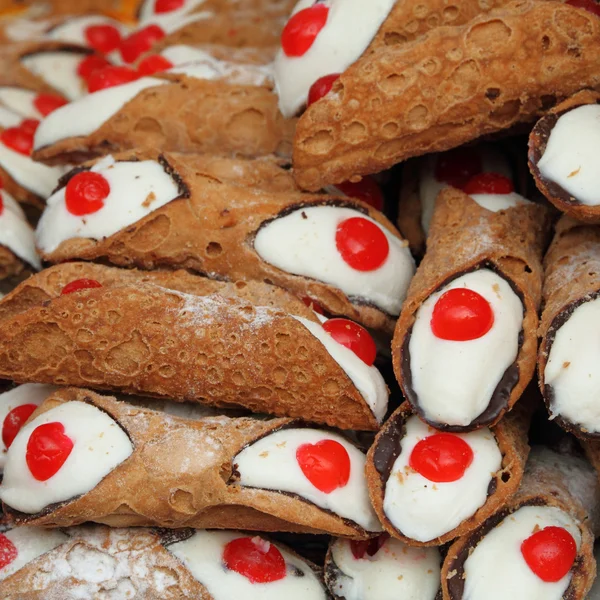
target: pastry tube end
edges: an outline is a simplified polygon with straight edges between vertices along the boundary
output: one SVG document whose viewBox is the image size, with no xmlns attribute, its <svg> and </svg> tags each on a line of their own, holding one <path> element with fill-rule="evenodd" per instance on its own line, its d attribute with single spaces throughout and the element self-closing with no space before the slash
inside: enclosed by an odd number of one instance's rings
<svg viewBox="0 0 600 600">
<path fill-rule="evenodd" d="M 537 349 L 538 309 L 541 301 L 542 271 L 541 259 L 549 228 L 548 212 L 541 206 L 527 201 L 496 212 L 483 207 L 458 189 L 446 188 L 438 195 L 431 224 L 427 252 L 412 281 L 396 328 L 392 345 L 394 371 L 406 397 L 420 416 L 435 428 L 451 431 L 466 431 L 496 424 L 516 403 L 534 374 Z M 435 330 L 434 326 L 445 326 L 446 296 L 453 302 L 473 301 L 481 303 L 482 329 L 469 333 L 458 320 L 451 330 Z M 481 370 L 493 370 L 497 387 L 483 390 L 469 374 L 478 362 L 482 361 Z M 423 356 L 439 360 L 435 378 L 427 377 L 422 370 Z M 470 289 L 469 299 L 454 299 L 463 285 Z M 508 351 L 501 360 L 495 355 L 502 346 Z M 498 340 L 506 335 L 510 348 Z M 444 406 L 434 398 L 445 397 Z M 432 387 L 437 381 L 440 387 L 435 393 Z M 491 362 L 484 359 L 488 354 L 495 357 Z M 455 394 L 456 400 L 449 401 L 449 393 Z M 447 367 L 448 360 L 454 361 L 454 367 Z M 467 383 L 470 401 L 466 402 Z M 458 356 L 453 349 L 462 351 Z M 431 369 L 429 358 L 426 365 Z"/>
<path fill-rule="evenodd" d="M 520 485 L 529 451 L 527 432 L 532 409 L 526 401 L 519 405 L 493 428 L 459 435 L 443 434 L 420 422 L 408 404 L 402 405 L 388 420 L 378 434 L 368 454 L 366 470 L 371 500 L 382 524 L 390 535 L 412 546 L 437 546 L 442 545 L 475 529 L 504 506 Z M 418 462 L 422 444 L 427 443 L 452 444 L 450 456 L 457 460 L 457 455 L 451 452 L 467 452 L 469 459 L 456 473 L 430 473 Z"/>
<path fill-rule="evenodd" d="M 600 224 L 600 196 L 597 179 L 598 165 L 595 149 L 600 138 L 600 129 L 597 125 L 600 113 L 600 93 L 590 90 L 585 90 L 574 95 L 556 106 L 538 121 L 529 136 L 529 167 L 538 188 L 550 202 L 562 212 L 575 219 L 592 224 Z"/>
</svg>

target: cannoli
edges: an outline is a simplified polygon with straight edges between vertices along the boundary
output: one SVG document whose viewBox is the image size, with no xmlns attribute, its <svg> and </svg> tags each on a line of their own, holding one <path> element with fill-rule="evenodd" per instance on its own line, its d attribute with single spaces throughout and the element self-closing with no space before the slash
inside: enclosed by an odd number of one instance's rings
<svg viewBox="0 0 600 600">
<path fill-rule="evenodd" d="M 283 597 L 293 600 L 327 600 L 319 569 L 287 548 L 261 537 L 238 532 L 223 532 L 187 529 L 172 531 L 145 528 L 115 529 L 99 526 L 87 526 L 58 530 L 24 527 L 10 530 L 0 537 L 0 543 L 12 561 L 0 569 L 1 586 L 4 600 L 28 600 L 56 598 L 71 600 L 86 598 L 126 598 L 130 600 L 229 600 L 242 597 L 252 600 L 272 600 Z"/>
<path fill-rule="evenodd" d="M 18 203 L 5 191 L 0 189 L 0 280 L 23 275 L 41 268 L 41 262 L 36 250 L 34 233 Z"/>
<path fill-rule="evenodd" d="M 520 490 L 506 506 L 473 532 L 459 539 L 450 547 L 442 569 L 442 587 L 445 600 L 492 600 L 509 598 L 528 600 L 584 600 L 596 576 L 596 565 L 593 555 L 593 526 L 590 517 L 598 503 L 598 490 L 593 469 L 585 459 L 576 456 L 562 454 L 537 446 L 532 450 Z"/>
<path fill-rule="evenodd" d="M 422 256 L 425 250 L 426 239 L 437 195 L 443 189 L 449 186 L 462 189 L 474 175 L 485 173 L 496 173 L 508 178 L 516 189 L 520 189 L 517 184 L 518 176 L 507 150 L 501 144 L 482 144 L 475 146 L 465 146 L 447 152 L 410 160 L 403 165 L 398 208 L 398 228 L 408 240 L 413 253 Z M 504 183 L 505 188 L 510 184 Z"/>
<path fill-rule="evenodd" d="M 440 433 L 422 422 L 413 412 L 408 403 L 404 403 L 383 426 L 368 454 L 366 473 L 372 503 L 385 529 L 393 536 L 408 544 L 416 546 L 434 546 L 441 545 L 476 528 L 503 506 L 519 487 L 529 450 L 527 436 L 530 419 L 530 408 L 516 409 L 503 419 L 492 430 L 486 427 L 464 434 Z"/>
<path fill-rule="evenodd" d="M 378 0 L 366 3 L 356 0 L 352 2 L 300 0 L 296 5 L 282 33 L 280 50 L 275 61 L 275 71 L 282 113 L 288 117 L 295 116 L 305 107 L 328 93 L 333 82 L 356 61 L 389 46 L 396 48 L 423 35 L 428 31 L 444 25 L 460 25 L 466 23 L 481 13 L 507 4 L 509 0 L 494 0 L 483 3 L 476 0 L 463 0 L 459 2 L 444 0 Z M 318 87 L 321 91 L 314 95 Z"/>
<path fill-rule="evenodd" d="M 529 121 L 542 114 L 555 103 L 587 87 L 600 85 L 600 17 L 584 9 L 557 2 L 528 1 L 514 3 L 461 26 L 439 28 L 413 43 L 398 47 L 383 48 L 357 61 L 334 82 L 330 94 L 307 109 L 298 122 L 294 144 L 294 171 L 299 186 L 312 191 L 357 176 L 378 172 L 411 157 L 451 149 L 484 135 L 504 130 L 518 123 Z"/>
<path fill-rule="evenodd" d="M 260 420 L 249 418 L 166 419 L 163 413 L 137 407 L 83 390 L 68 388 L 49 397 L 18 433 L 8 451 L 0 493 L 6 515 L 17 524 L 53 527 L 71 526 L 89 521 L 116 526 L 141 526 L 219 528 L 270 531 L 325 532 L 335 535 L 361 537 L 382 530 L 369 502 L 364 473 L 364 454 L 339 434 L 309 428 L 289 419 Z M 44 446 L 52 442 L 57 451 L 49 459 L 44 453 Z"/>
<path fill-rule="evenodd" d="M 298 417 L 344 429 L 376 430 L 387 412 L 388 390 L 380 373 L 373 364 L 377 346 L 364 328 L 346 319 L 320 319 L 303 302 L 267 284 L 223 283 L 183 273 L 141 273 L 82 263 L 56 266 L 26 280 L 0 302 L 1 327 L 5 334 L 0 341 L 0 373 L 15 381 L 87 386 L 132 394 L 153 395 L 217 406 L 241 406 L 256 412 Z"/>
<path fill-rule="evenodd" d="M 17 14 L 24 18 L 37 19 L 57 16 L 86 15 L 92 13 L 103 13 L 101 12 L 120 14 L 123 10 L 128 2 L 128 0 L 0 0 L 0 13 Z"/>
<path fill-rule="evenodd" d="M 539 189 L 559 210 L 576 219 L 590 223 L 600 224 L 600 160 L 596 151 L 600 142 L 600 94 L 592 91 L 583 91 L 560 104 L 553 109 L 538 122 L 530 134 L 529 143 L 529 166 Z"/>
<path fill-rule="evenodd" d="M 77 258 L 87 260 L 105 259 L 122 266 L 188 268 L 213 277 L 266 281 L 285 288 L 298 295 L 312 298 L 331 314 L 347 316 L 372 328 L 391 332 L 414 270 L 414 263 L 406 244 L 386 218 L 370 207 L 351 198 L 295 193 L 270 193 L 262 183 L 257 190 L 246 187 L 245 177 L 231 183 L 213 171 L 202 169 L 193 157 L 147 151 L 106 157 L 84 171 L 75 170 L 63 180 L 52 197 L 37 229 L 37 243 L 45 261 L 56 262 Z M 89 204 L 86 199 L 95 182 L 102 185 L 101 200 Z"/>
<path fill-rule="evenodd" d="M 272 154 L 289 155 L 295 122 L 284 119 L 278 111 L 276 97 L 269 87 L 233 84 L 224 79 L 210 79 L 183 74 L 172 74 L 159 77 L 144 77 L 98 91 L 58 109 L 46 118 L 37 130 L 35 138 L 35 159 L 47 162 L 74 163 L 121 149 L 152 147 L 184 152 L 209 152 L 215 154 L 238 154 L 251 157 Z M 134 72 L 121 66 L 117 74 Z M 108 83 L 119 83 L 118 79 Z"/>
<path fill-rule="evenodd" d="M 595 326 L 600 294 L 600 229 L 563 217 L 557 224 L 555 237 L 544 259 L 545 274 L 543 291 L 544 305 L 539 333 L 541 337 L 538 364 L 539 382 L 550 416 L 561 426 L 581 438 L 600 438 L 600 386 L 596 366 Z"/>
<path fill-rule="evenodd" d="M 468 194 L 453 188 L 443 189 L 438 196 L 429 232 L 427 252 L 413 279 L 396 328 L 392 345 L 394 371 L 406 397 L 420 417 L 437 429 L 456 432 L 464 432 L 495 424 L 516 402 L 533 376 L 536 361 L 538 313 L 541 298 L 542 270 L 541 260 L 549 225 L 547 210 L 519 196 L 488 194 L 484 185 L 479 193 Z M 471 179 L 466 189 L 472 192 L 488 178 L 487 174 Z M 503 180 L 496 175 L 494 182 Z"/>
<path fill-rule="evenodd" d="M 441 564 L 440 551 L 436 548 L 415 548 L 407 545 L 382 533 L 379 537 L 364 541 L 358 540 L 334 539 L 330 545 L 325 564 L 325 582 L 334 599 L 345 600 L 396 600 L 400 599 L 429 600 L 441 600 L 440 578 Z"/>
</svg>

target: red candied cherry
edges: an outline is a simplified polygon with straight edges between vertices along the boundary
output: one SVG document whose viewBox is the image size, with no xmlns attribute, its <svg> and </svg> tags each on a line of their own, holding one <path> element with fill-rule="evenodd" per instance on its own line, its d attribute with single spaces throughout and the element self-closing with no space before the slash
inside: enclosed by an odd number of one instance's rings
<svg viewBox="0 0 600 600">
<path fill-rule="evenodd" d="M 156 0 L 154 6 L 154 13 L 167 13 L 172 12 L 179 9 L 183 7 L 185 3 L 185 0 Z"/>
<path fill-rule="evenodd" d="M 474 456 L 473 450 L 465 440 L 455 435 L 447 433 L 440 433 L 421 439 L 414 447 L 409 460 L 409 466 L 428 480 L 436 483 L 453 482 L 461 479 L 473 460 Z"/>
<path fill-rule="evenodd" d="M 309 90 L 308 97 L 307 106 L 309 106 L 328 94 L 331 90 L 334 83 L 340 77 L 339 73 L 324 76 L 313 83 Z"/>
<path fill-rule="evenodd" d="M 73 441 L 65 433 L 63 424 L 59 422 L 53 422 L 40 425 L 33 431 L 27 444 L 26 457 L 26 462 L 31 473 L 37 481 L 46 481 L 56 474 L 68 458 L 74 446 Z"/>
<path fill-rule="evenodd" d="M 369 366 L 373 365 L 377 352 L 376 344 L 367 330 L 360 325 L 350 320 L 342 318 L 334 318 L 328 320 L 323 324 L 323 328 L 331 335 L 335 341 L 351 350 L 364 362 Z"/>
<path fill-rule="evenodd" d="M 3 534 L 0 534 L 0 569 L 4 568 L 14 561 L 18 555 L 18 551 L 16 547 L 10 539 Z"/>
<path fill-rule="evenodd" d="M 105 57 L 92 54 L 85 57 L 79 64 L 77 70 L 77 74 L 86 81 L 89 79 L 92 74 L 112 65 Z"/>
<path fill-rule="evenodd" d="M 155 24 L 151 24 L 131 34 L 122 40 L 120 47 L 120 52 L 123 59 L 126 63 L 133 63 L 142 54 L 150 50 L 153 45 L 166 35 L 162 28 Z"/>
<path fill-rule="evenodd" d="M 28 133 L 34 135 L 40 123 L 40 121 L 36 119 L 25 119 L 20 123 L 19 128 Z"/>
<path fill-rule="evenodd" d="M 465 288 L 454 288 L 444 293 L 436 302 L 431 319 L 431 327 L 435 336 L 441 339 L 453 341 L 467 341 L 477 339 L 485 335 L 492 328 L 494 321 L 493 311 L 488 301 L 476 292 Z"/>
<path fill-rule="evenodd" d="M 342 444 L 334 440 L 323 440 L 313 444 L 308 443 L 299 446 L 296 452 L 296 459 L 303 473 L 313 486 L 326 494 L 330 493 L 339 488 L 345 487 L 349 480 L 351 467 L 350 458 L 347 451 Z"/>
<path fill-rule="evenodd" d="M 110 65 L 99 70 L 93 71 L 87 79 L 88 91 L 91 93 L 132 82 L 139 78 L 138 72 L 126 66 L 114 66 Z"/>
<path fill-rule="evenodd" d="M 460 189 L 469 179 L 483 170 L 482 160 L 480 155 L 474 148 L 466 147 L 462 147 L 446 152 L 438 156 L 434 174 L 436 179 L 439 181 Z"/>
<path fill-rule="evenodd" d="M 78 216 L 90 214 L 99 211 L 104 205 L 104 201 L 110 193 L 110 186 L 108 182 L 101 174 L 89 171 L 85 171 L 77 174 L 70 179 L 66 187 L 65 194 L 66 207 L 71 214 Z"/>
<path fill-rule="evenodd" d="M 61 291 L 61 295 L 67 295 L 79 291 L 86 289 L 101 288 L 102 284 L 96 280 L 84 278 L 82 278 L 73 281 L 65 285 Z"/>
<path fill-rule="evenodd" d="M 14 408 L 9 412 L 4 420 L 2 428 L 2 438 L 5 448 L 9 448 L 17 434 L 20 430 L 25 422 L 37 408 L 37 404 L 24 404 Z"/>
<path fill-rule="evenodd" d="M 358 199 L 368 204 L 379 211 L 383 210 L 384 206 L 384 198 L 381 189 L 375 179 L 369 176 L 365 176 L 359 182 L 353 182 L 347 181 L 334 186 L 345 195 L 349 197 Z"/>
<path fill-rule="evenodd" d="M 32 132 L 20 127 L 11 127 L 4 130 L 0 135 L 0 140 L 4 145 L 18 153 L 29 156 L 33 150 L 34 136 Z"/>
<path fill-rule="evenodd" d="M 2 195 L 0 193 L 0 215 L 2 215 L 4 211 L 4 203 Z M 2 184 L 0 181 L 0 189 L 2 189 Z"/>
<path fill-rule="evenodd" d="M 390 536 L 386 533 L 383 533 L 376 537 L 366 540 L 350 540 L 350 547 L 354 558 L 358 560 L 363 559 L 367 555 L 371 557 L 375 556 L 382 547 L 383 547 Z"/>
<path fill-rule="evenodd" d="M 259 538 L 244 537 L 232 540 L 225 547 L 223 553 L 223 562 L 226 568 L 242 575 L 253 583 L 269 583 L 283 579 L 286 575 L 286 565 L 282 554 L 273 544 Z"/>
<path fill-rule="evenodd" d="M 138 66 L 138 73 L 143 76 L 152 75 L 159 72 L 165 71 L 173 67 L 173 63 L 166 58 L 155 53 L 154 55 L 150 55 L 141 60 Z"/>
<path fill-rule="evenodd" d="M 511 180 L 505 176 L 497 173 L 481 173 L 471 178 L 464 186 L 462 190 L 469 195 L 476 194 L 511 194 L 514 190 L 514 186 Z"/>
<path fill-rule="evenodd" d="M 52 94 L 39 94 L 33 101 L 33 105 L 42 116 L 46 116 L 48 115 L 57 109 L 67 104 L 67 100 L 58 95 Z"/>
<path fill-rule="evenodd" d="M 378 269 L 386 260 L 389 254 L 389 242 L 383 230 L 374 222 L 362 217 L 352 217 L 341 222 L 337 227 L 335 240 L 337 249 L 346 263 L 355 270 L 362 271 L 372 271 Z"/>
<path fill-rule="evenodd" d="M 323 4 L 315 4 L 296 13 L 289 19 L 284 28 L 282 33 L 281 40 L 282 49 L 286 56 L 291 57 L 299 57 L 305 54 L 309 50 L 317 36 L 326 23 L 329 11 L 329 8 Z"/>
<path fill-rule="evenodd" d="M 322 315 L 326 314 L 322 306 L 317 302 L 308 296 L 305 296 L 301 298 L 305 305 L 310 308 L 315 312 L 321 315 Z"/>
<path fill-rule="evenodd" d="M 566 3 L 572 6 L 586 10 L 590 12 L 595 15 L 600 16 L 600 3 L 596 0 L 567 0 Z"/>
<path fill-rule="evenodd" d="M 576 543 L 572 535 L 565 528 L 554 526 L 549 526 L 536 532 L 522 542 L 521 549 L 522 555 L 530 569 L 544 582 L 557 582 L 568 574 L 574 563 L 577 553 Z"/>
<path fill-rule="evenodd" d="M 117 49 L 121 42 L 121 34 L 116 26 L 108 24 L 96 24 L 87 27 L 84 32 L 85 39 L 90 47 L 99 52 L 105 54 Z"/>
</svg>

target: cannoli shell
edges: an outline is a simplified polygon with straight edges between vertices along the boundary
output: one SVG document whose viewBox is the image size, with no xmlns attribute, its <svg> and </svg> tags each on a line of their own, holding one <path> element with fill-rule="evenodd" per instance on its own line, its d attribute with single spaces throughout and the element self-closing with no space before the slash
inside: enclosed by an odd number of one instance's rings
<svg viewBox="0 0 600 600">
<path fill-rule="evenodd" d="M 411 157 L 450 149 L 482 136 L 507 129 L 520 122 L 527 122 L 541 115 L 557 102 L 585 88 L 600 86 L 600 19 L 590 12 L 557 2 L 521 0 L 460 26 L 437 28 L 422 38 L 398 48 L 388 47 L 361 58 L 336 80 L 331 94 L 310 106 L 299 120 L 294 145 L 294 163 L 296 180 L 303 189 L 314 190 L 358 176 L 381 171 Z"/>
<path fill-rule="evenodd" d="M 495 213 L 481 207 L 467 195 L 453 187 L 441 191 L 437 198 L 428 239 L 427 251 L 411 283 L 393 338 L 392 349 L 394 372 L 408 400 L 411 394 L 403 376 L 404 345 L 414 323 L 418 309 L 426 299 L 456 276 L 474 269 L 483 264 L 491 266 L 512 283 L 524 306 L 523 339 L 516 361 L 520 379 L 513 388 L 505 408 L 481 421 L 475 420 L 473 428 L 496 425 L 507 410 L 511 410 L 533 376 L 536 365 L 538 313 L 541 299 L 542 277 L 541 259 L 549 230 L 549 218 L 547 210 L 543 206 L 534 204 L 521 205 Z"/>
<path fill-rule="evenodd" d="M 544 178 L 538 169 L 537 164 L 543 155 L 553 128 L 560 117 L 571 109 L 588 104 L 600 104 L 600 93 L 590 90 L 584 90 L 561 103 L 539 120 L 531 132 L 529 138 L 529 167 L 538 188 L 554 206 L 562 212 L 575 219 L 589 223 L 600 224 L 600 206 L 587 206 L 578 202 L 575 198 L 559 185 Z"/>
<path fill-rule="evenodd" d="M 367 455 L 366 474 L 372 504 L 385 530 L 394 537 L 411 546 L 440 546 L 477 528 L 487 519 L 504 506 L 519 488 L 529 452 L 528 431 L 532 411 L 530 405 L 520 405 L 503 419 L 494 427 L 493 432 L 502 455 L 502 466 L 492 479 L 493 491 L 489 493 L 486 502 L 468 519 L 446 534 L 429 542 L 419 542 L 403 535 L 389 520 L 384 510 L 384 499 L 387 480 L 383 480 L 375 460 L 383 458 L 382 451 L 385 447 L 387 461 L 395 462 L 402 442 L 398 438 L 393 449 L 387 445 L 392 441 L 389 437 L 403 431 L 405 422 L 414 412 L 407 401 L 394 412 L 379 432 Z"/>
<path fill-rule="evenodd" d="M 283 307 L 273 307 L 278 295 L 267 290 L 259 294 L 271 299 L 272 305 L 256 305 L 248 297 L 257 286 L 242 287 L 245 296 L 235 297 L 235 284 L 221 284 L 226 293 L 215 292 L 215 282 L 200 278 L 191 286 L 183 274 L 132 276 L 113 268 L 105 279 L 101 269 L 66 265 L 67 272 L 79 271 L 81 277 L 97 279 L 104 286 L 75 294 L 59 295 L 66 278 L 60 267 L 25 282 L 9 295 L 0 306 L 9 305 L 1 324 L 5 333 L 0 340 L 0 373 L 10 379 L 90 387 L 132 394 L 153 395 L 217 406 L 242 406 L 256 412 L 298 417 L 344 429 L 375 430 L 378 424 L 371 410 L 354 384 L 321 343 L 291 314 L 317 321 L 316 317 L 297 299 L 283 302 Z M 177 291 L 181 286 L 190 291 L 184 293 Z"/>
<path fill-rule="evenodd" d="M 444 600 L 458 600 L 463 596 L 456 593 L 451 580 L 464 577 L 462 567 L 472 548 L 473 540 L 479 540 L 506 517 L 523 506 L 550 506 L 559 508 L 579 521 L 582 540 L 573 568 L 572 580 L 563 597 L 575 600 L 584 600 L 596 576 L 596 563 L 593 553 L 595 523 L 594 519 L 597 512 L 598 487 L 594 483 L 590 467 L 585 459 L 572 457 L 565 465 L 557 453 L 544 449 L 540 453 L 537 449 L 531 453 L 520 489 L 505 507 L 488 520 L 477 530 L 456 540 L 449 549 L 442 568 L 442 587 Z"/>
<path fill-rule="evenodd" d="M 192 153 L 236 154 L 252 157 L 274 154 L 289 156 L 295 121 L 284 119 L 278 109 L 276 95 L 266 87 L 235 85 L 220 80 L 209 81 L 178 75 L 171 78 L 171 83 L 146 89 L 124 105 L 121 110 L 90 135 L 67 138 L 33 152 L 34 159 L 51 164 L 76 164 L 107 153 L 136 148 L 159 148 L 172 151 Z"/>
<path fill-rule="evenodd" d="M 25 263 L 22 259 L 15 255 L 8 247 L 0 245 L 0 281 L 6 279 L 16 277 L 31 269 L 31 267 Z"/>
<path fill-rule="evenodd" d="M 33 18 L 57 16 L 83 15 L 93 13 L 120 13 L 125 5 L 129 3 L 129 0 L 0 0 L 0 17 L 3 13 L 12 14 L 16 12 L 28 11 L 22 16 Z"/>
<path fill-rule="evenodd" d="M 50 527 L 65 527 L 91 521 L 115 527 L 136 526 L 156 526 L 174 529 L 184 527 L 262 531 L 286 531 L 304 533 L 329 533 L 333 535 L 363 537 L 367 534 L 357 525 L 294 495 L 273 491 L 242 487 L 236 483 L 234 457 L 246 446 L 269 434 L 286 427 L 299 426 L 290 419 L 259 420 L 251 418 L 165 419 L 162 413 L 129 405 L 85 390 L 71 388 L 59 391 L 45 401 L 34 415 L 38 415 L 62 403 L 75 400 L 87 402 L 103 410 L 121 426 L 128 435 L 134 447 L 134 453 L 110 473 L 92 490 L 67 502 L 52 506 L 35 515 L 17 513 L 5 505 L 5 510 L 16 524 Z"/>
<path fill-rule="evenodd" d="M 399 235 L 392 224 L 378 211 L 354 199 L 296 193 L 269 193 L 256 189 L 233 184 L 217 177 L 215 172 L 199 170 L 185 157 L 148 151 L 124 154 L 116 158 L 163 158 L 189 190 L 189 197 L 175 200 L 121 231 L 102 240 L 75 238 L 66 240 L 53 252 L 43 255 L 44 260 L 55 262 L 75 259 L 92 260 L 105 259 L 114 264 L 152 269 L 158 267 L 185 268 L 234 280 L 239 279 L 265 281 L 282 287 L 298 295 L 314 298 L 331 314 L 344 315 L 360 322 L 373 329 L 393 330 L 394 319 L 377 308 L 366 304 L 353 304 L 341 290 L 325 283 L 281 271 L 262 260 L 254 250 L 251 241 L 261 225 L 294 208 L 305 206 L 329 204 L 354 208 L 370 216 L 393 234 Z"/>
<path fill-rule="evenodd" d="M 556 225 L 555 236 L 544 259 L 544 265 L 543 310 L 539 330 L 539 335 L 541 340 L 538 359 L 539 384 L 548 409 L 550 406 L 550 400 L 544 381 L 544 374 L 551 346 L 557 330 L 579 305 L 597 296 L 600 291 L 600 228 L 575 221 L 569 217 L 563 216 Z M 583 439 L 600 439 L 600 434 L 589 433 L 580 426 L 572 423 L 558 415 L 555 420 L 561 427 Z"/>
</svg>

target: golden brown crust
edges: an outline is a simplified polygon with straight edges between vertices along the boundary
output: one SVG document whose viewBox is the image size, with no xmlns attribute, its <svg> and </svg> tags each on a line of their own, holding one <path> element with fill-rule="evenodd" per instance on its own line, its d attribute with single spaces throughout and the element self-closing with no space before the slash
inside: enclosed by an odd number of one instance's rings
<svg viewBox="0 0 600 600">
<path fill-rule="evenodd" d="M 335 203 L 365 212 L 393 234 L 399 236 L 392 224 L 378 211 L 356 200 L 325 195 L 313 195 L 289 192 L 273 193 L 246 187 L 247 177 L 235 180 L 234 173 L 231 177 L 239 186 L 219 178 L 215 169 L 195 169 L 198 159 L 188 159 L 185 155 L 163 154 L 164 158 L 190 190 L 190 196 L 173 201 L 123 230 L 102 240 L 75 238 L 65 241 L 54 251 L 43 256 L 46 261 L 57 262 L 73 259 L 93 260 L 106 259 L 115 264 L 150 269 L 159 267 L 192 269 L 196 271 L 234 280 L 239 279 L 265 281 L 282 287 L 297 295 L 315 298 L 330 314 L 347 316 L 374 329 L 381 329 L 391 333 L 395 322 L 394 318 L 375 307 L 352 300 L 338 288 L 312 279 L 287 273 L 263 261 L 255 251 L 253 245 L 254 236 L 262 224 L 295 207 Z M 122 154 L 116 158 L 123 159 L 134 157 L 158 159 L 159 153 L 150 151 Z M 281 177 L 289 182 L 287 173 Z"/>
<path fill-rule="evenodd" d="M 88 136 L 66 138 L 34 152 L 33 159 L 48 163 L 77 163 L 112 152 L 137 148 L 160 148 L 166 151 L 193 153 L 237 154 L 252 157 L 274 154 L 289 155 L 295 120 L 285 120 L 278 109 L 277 96 L 266 87 L 234 85 L 223 81 L 202 80 L 178 75 L 171 77 L 171 83 L 143 90 L 97 130 Z"/>
<path fill-rule="evenodd" d="M 478 509 L 476 513 L 446 534 L 428 542 L 419 542 L 403 535 L 389 520 L 384 509 L 385 488 L 387 481 L 383 479 L 377 467 L 375 458 L 382 440 L 395 433 L 401 432 L 407 419 L 415 413 L 406 401 L 391 416 L 379 432 L 367 455 L 366 474 L 372 504 L 386 531 L 394 537 L 412 546 L 438 546 L 464 535 L 478 527 L 488 518 L 501 509 L 517 490 L 520 484 L 529 452 L 528 433 L 531 414 L 529 407 L 517 408 L 498 423 L 493 432 L 502 455 L 502 462 L 500 470 L 494 474 L 495 487 L 493 492 L 487 496 L 485 504 Z"/>
<path fill-rule="evenodd" d="M 555 330 L 561 320 L 576 306 L 595 296 L 600 290 L 600 228 L 572 220 L 564 215 L 557 224 L 554 238 L 544 259 L 543 310 L 539 329 L 540 345 L 538 359 L 539 384 L 547 406 L 550 406 L 550 398 L 544 382 L 545 369 Z M 588 432 L 582 427 L 574 424 L 559 416 L 556 420 L 559 425 L 583 439 L 592 438 L 600 438 L 600 434 Z"/>
<path fill-rule="evenodd" d="M 581 544 L 573 569 L 572 580 L 563 597 L 570 600 L 584 600 L 596 577 L 596 563 L 593 553 L 594 535 L 592 534 L 593 524 L 590 519 L 595 507 L 589 505 L 587 499 L 594 498 L 597 504 L 598 490 L 585 490 L 588 497 L 584 499 L 577 494 L 577 489 L 571 480 L 576 479 L 582 472 L 584 477 L 588 477 L 586 465 L 573 463 L 566 469 L 560 467 L 560 460 L 555 453 L 541 458 L 537 456 L 529 461 L 520 489 L 504 508 L 479 529 L 456 540 L 449 549 L 442 567 L 442 587 L 444 600 L 460 600 L 460 596 L 451 593 L 450 581 L 455 577 L 461 576 L 456 570 L 456 562 L 459 557 L 464 557 L 472 546 L 472 539 L 485 534 L 503 518 L 526 505 L 557 507 L 573 517 L 578 522 L 582 538 Z"/>
<path fill-rule="evenodd" d="M 0 245 L 0 281 L 8 278 L 17 277 L 27 270 L 31 270 L 31 267 L 28 265 L 11 251 L 8 247 Z"/>
<path fill-rule="evenodd" d="M 393 363 L 396 377 L 408 398 L 406 383 L 403 376 L 404 342 L 412 327 L 417 312 L 424 300 L 457 274 L 469 271 L 482 264 L 489 264 L 513 284 L 521 295 L 525 313 L 523 323 L 523 341 L 516 360 L 519 372 L 519 378 L 511 393 L 506 407 L 491 422 L 480 423 L 479 426 L 496 424 L 507 410 L 511 409 L 523 392 L 534 374 L 537 348 L 538 311 L 541 299 L 542 277 L 541 259 L 549 230 L 549 218 L 546 208 L 533 204 L 522 205 L 495 213 L 481 207 L 467 195 L 457 189 L 447 188 L 438 195 L 430 228 L 427 251 L 412 281 L 396 327 L 392 344 Z"/>
<path fill-rule="evenodd" d="M 75 400 L 89 403 L 100 408 L 118 423 L 128 435 L 134 447 L 133 454 L 110 473 L 91 491 L 37 515 L 16 514 L 5 507 L 18 524 L 49 527 L 64 527 L 91 521 L 115 527 L 136 526 L 156 526 L 175 529 L 183 527 L 226 529 L 242 529 L 256 531 L 326 532 L 334 535 L 364 537 L 366 532 L 359 526 L 296 496 L 273 491 L 244 487 L 235 482 L 234 459 L 243 448 L 267 435 L 283 428 L 294 426 L 295 422 L 289 419 L 258 420 L 251 418 L 229 419 L 225 417 L 188 420 L 171 417 L 167 419 L 163 413 L 129 405 L 107 396 L 101 396 L 90 391 L 70 388 L 56 392 L 34 413 L 34 417 L 62 403 Z"/>
<path fill-rule="evenodd" d="M 161 396 L 183 401 L 195 401 L 214 406 L 242 406 L 255 412 L 297 417 L 345 429 L 373 430 L 378 428 L 378 423 L 363 397 L 347 375 L 319 341 L 291 314 L 317 321 L 302 302 L 262 284 L 247 285 L 238 296 L 236 284 L 227 284 L 183 274 L 148 273 L 143 275 L 96 265 L 66 264 L 32 277 L 18 287 L 0 303 L 0 310 L 6 306 L 1 325 L 6 334 L 0 341 L 0 375 L 18 382 L 34 381 Z M 96 279 L 104 286 L 66 295 L 59 295 L 63 285 L 78 278 Z M 256 304 L 263 296 L 270 304 Z"/>
<path fill-rule="evenodd" d="M 543 155 L 552 129 L 561 115 L 574 108 L 589 104 L 600 104 L 600 93 L 590 90 L 584 90 L 567 99 L 554 108 L 538 122 L 530 133 L 529 142 L 529 167 L 538 188 L 552 204 L 562 212 L 575 219 L 592 224 L 600 224 L 600 206 L 588 206 L 581 203 L 560 186 L 544 178 L 537 167 L 537 164 Z"/>
<path fill-rule="evenodd" d="M 586 11 L 556 2 L 527 0 L 514 2 L 505 8 L 479 17 L 464 26 L 438 28 L 415 41 L 396 48 L 384 48 L 357 61 L 334 84 L 332 93 L 310 107 L 299 120 L 294 143 L 294 163 L 296 180 L 303 189 L 314 190 L 360 175 L 378 172 L 412 156 L 450 149 L 484 135 L 500 131 L 543 114 L 550 101 L 561 100 L 584 88 L 600 85 L 600 74 L 596 68 L 600 60 L 600 18 Z"/>
<path fill-rule="evenodd" d="M 421 222 L 422 212 L 421 200 L 419 190 L 420 176 L 419 172 L 420 168 L 420 163 L 419 159 L 413 159 L 406 162 L 402 168 L 402 178 L 399 192 L 398 213 L 397 222 L 398 228 L 402 235 L 408 240 L 410 248 L 414 256 L 423 256 L 425 252 L 426 240 L 426 235 Z"/>
</svg>

